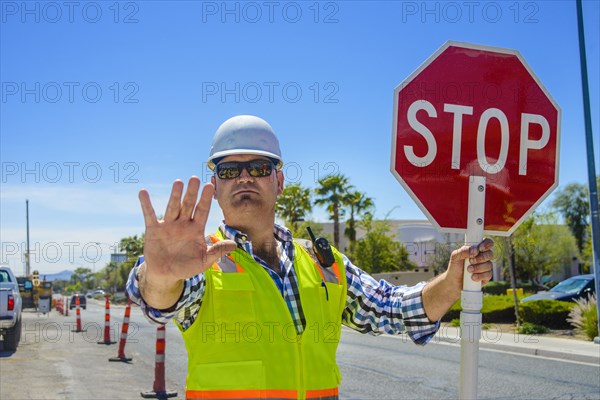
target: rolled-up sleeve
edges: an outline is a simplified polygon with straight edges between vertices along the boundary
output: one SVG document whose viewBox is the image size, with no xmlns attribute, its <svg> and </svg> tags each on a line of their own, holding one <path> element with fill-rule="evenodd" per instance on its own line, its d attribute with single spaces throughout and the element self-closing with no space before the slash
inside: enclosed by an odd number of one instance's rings
<svg viewBox="0 0 600 400">
<path fill-rule="evenodd" d="M 344 255 L 344 259 L 348 288 L 346 305 L 343 315 L 343 323 L 347 326 L 362 333 L 369 333 L 375 335 L 384 334 L 398 334 L 406 332 L 414 343 L 424 345 L 433 337 L 439 328 L 440 322 L 430 322 L 423 307 L 422 290 L 427 282 L 422 282 L 414 286 L 395 286 L 383 280 L 378 281 L 354 265 Z"/>
</svg>

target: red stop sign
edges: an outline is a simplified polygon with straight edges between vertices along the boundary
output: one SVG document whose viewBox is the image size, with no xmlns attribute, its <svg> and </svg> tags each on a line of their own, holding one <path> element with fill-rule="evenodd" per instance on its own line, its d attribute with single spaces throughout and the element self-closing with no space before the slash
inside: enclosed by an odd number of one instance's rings
<svg viewBox="0 0 600 400">
<path fill-rule="evenodd" d="M 551 193 L 558 183 L 558 172 L 560 109 L 520 54 L 516 51 L 448 41 L 420 67 L 395 89 L 391 171 L 433 223 L 444 231 L 465 231 L 467 226 L 468 189 L 470 176 L 486 176 L 485 219 L 484 229 L 488 234 L 509 235 L 530 212 Z"/>
</svg>

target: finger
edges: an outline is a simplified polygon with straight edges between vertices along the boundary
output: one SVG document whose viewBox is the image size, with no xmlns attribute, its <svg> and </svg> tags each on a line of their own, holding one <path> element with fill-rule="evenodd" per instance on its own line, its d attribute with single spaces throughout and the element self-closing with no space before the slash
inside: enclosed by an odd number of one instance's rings
<svg viewBox="0 0 600 400">
<path fill-rule="evenodd" d="M 480 273 L 476 273 L 471 275 L 471 279 L 474 281 L 479 282 L 487 281 L 486 282 L 492 279 L 492 271 L 487 271 L 489 272 Z"/>
<path fill-rule="evenodd" d="M 148 191 L 145 189 L 141 189 L 138 195 L 140 202 L 143 214 L 146 227 L 153 225 L 157 223 L 157 219 L 154 208 L 153 209 Z"/>
<path fill-rule="evenodd" d="M 489 238 L 485 238 L 482 242 L 479 243 L 478 248 L 479 252 L 484 252 L 493 248 L 494 246 L 494 242 L 493 240 Z"/>
<path fill-rule="evenodd" d="M 461 248 L 454 250 L 451 254 L 451 262 L 456 262 L 464 260 L 470 257 L 470 255 L 471 247 L 467 246 L 462 246 Z"/>
<path fill-rule="evenodd" d="M 486 262 L 493 259 L 494 255 L 494 254 L 493 250 L 488 250 L 478 254 L 476 257 L 469 258 L 469 263 L 472 264 L 477 264 Z"/>
<path fill-rule="evenodd" d="M 198 223 L 203 231 L 204 231 L 206 223 L 209 213 L 212 200 L 212 196 L 214 192 L 214 186 L 210 183 L 208 183 L 203 187 L 200 198 L 198 202 L 195 207 L 193 218 L 194 222 Z"/>
<path fill-rule="evenodd" d="M 194 208 L 198 194 L 200 184 L 200 180 L 198 177 L 192 176 L 188 182 L 188 186 L 181 205 L 180 218 L 191 219 Z"/>
<path fill-rule="evenodd" d="M 467 271 L 470 273 L 486 273 L 492 271 L 493 267 L 493 266 L 492 262 L 488 261 L 483 263 L 470 265 L 468 266 Z"/>
<path fill-rule="evenodd" d="M 164 219 L 166 221 L 172 221 L 177 219 L 179 215 L 181 206 L 181 196 L 183 189 L 183 182 L 180 180 L 176 180 L 173 184 L 171 193 L 170 197 L 165 214 Z"/>
<path fill-rule="evenodd" d="M 211 263 L 231 252 L 237 249 L 237 245 L 234 241 L 230 240 L 222 240 L 209 247 L 207 254 L 207 261 L 211 262 Z"/>
</svg>

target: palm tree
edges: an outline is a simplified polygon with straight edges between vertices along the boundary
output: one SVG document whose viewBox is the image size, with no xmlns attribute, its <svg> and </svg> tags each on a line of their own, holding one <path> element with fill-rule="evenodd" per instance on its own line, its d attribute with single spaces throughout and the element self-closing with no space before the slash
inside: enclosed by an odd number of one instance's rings
<svg viewBox="0 0 600 400">
<path fill-rule="evenodd" d="M 301 187 L 300 184 L 294 184 L 284 188 L 283 193 L 278 198 L 275 206 L 276 214 L 285 220 L 286 224 L 290 224 L 294 231 L 297 227 L 297 223 L 305 218 L 306 215 L 312 211 L 312 207 L 310 197 L 310 189 Z"/>
<path fill-rule="evenodd" d="M 142 254 L 144 245 L 145 234 L 142 234 L 139 238 L 137 235 L 126 237 L 121 239 L 119 245 L 120 250 L 125 252 L 127 254 L 127 258 L 136 257 Z"/>
<path fill-rule="evenodd" d="M 318 197 L 314 200 L 316 205 L 326 205 L 331 220 L 333 220 L 334 226 L 334 243 L 335 247 L 339 247 L 339 222 L 340 216 L 344 213 L 342 208 L 345 204 L 345 199 L 349 192 L 353 187 L 349 182 L 348 178 L 341 174 L 334 174 L 321 179 L 317 182 L 321 185 L 314 190 Z"/>
<path fill-rule="evenodd" d="M 349 193 L 344 200 L 350 209 L 350 216 L 345 231 L 345 235 L 349 238 L 350 244 L 350 253 L 352 253 L 356 239 L 356 230 L 355 226 L 356 224 L 355 217 L 360 217 L 364 213 L 373 209 L 374 205 L 373 199 L 369 197 L 364 192 L 354 191 Z"/>
</svg>

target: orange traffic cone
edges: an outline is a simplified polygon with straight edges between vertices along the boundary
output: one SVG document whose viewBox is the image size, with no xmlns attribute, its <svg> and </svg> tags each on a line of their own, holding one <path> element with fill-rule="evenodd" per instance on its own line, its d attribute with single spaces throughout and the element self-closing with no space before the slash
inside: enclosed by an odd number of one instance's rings
<svg viewBox="0 0 600 400">
<path fill-rule="evenodd" d="M 117 342 L 111 341 L 110 334 L 110 305 L 109 296 L 110 295 L 106 294 L 105 311 L 105 316 L 104 337 L 104 341 L 101 341 L 97 343 L 99 344 L 103 344 L 108 345 L 116 343 Z"/>
<path fill-rule="evenodd" d="M 84 330 L 82 330 L 80 310 L 80 302 L 79 293 L 76 293 L 76 329 L 72 332 L 81 332 Z"/>
<path fill-rule="evenodd" d="M 131 300 L 128 300 L 123 321 L 122 328 L 118 353 L 117 357 L 110 358 L 109 361 L 115 361 L 128 362 L 133 359 L 125 356 L 124 350 L 126 342 L 127 336 L 130 317 L 131 304 Z"/>
<path fill-rule="evenodd" d="M 141 392 L 141 396 L 144 398 L 156 398 L 160 399 L 174 397 L 178 396 L 176 391 L 167 391 L 165 388 L 165 349 L 166 345 L 165 336 L 166 333 L 165 326 L 161 326 L 157 328 L 156 352 L 155 365 L 155 378 L 153 386 L 153 391 L 147 392 Z"/>
</svg>

